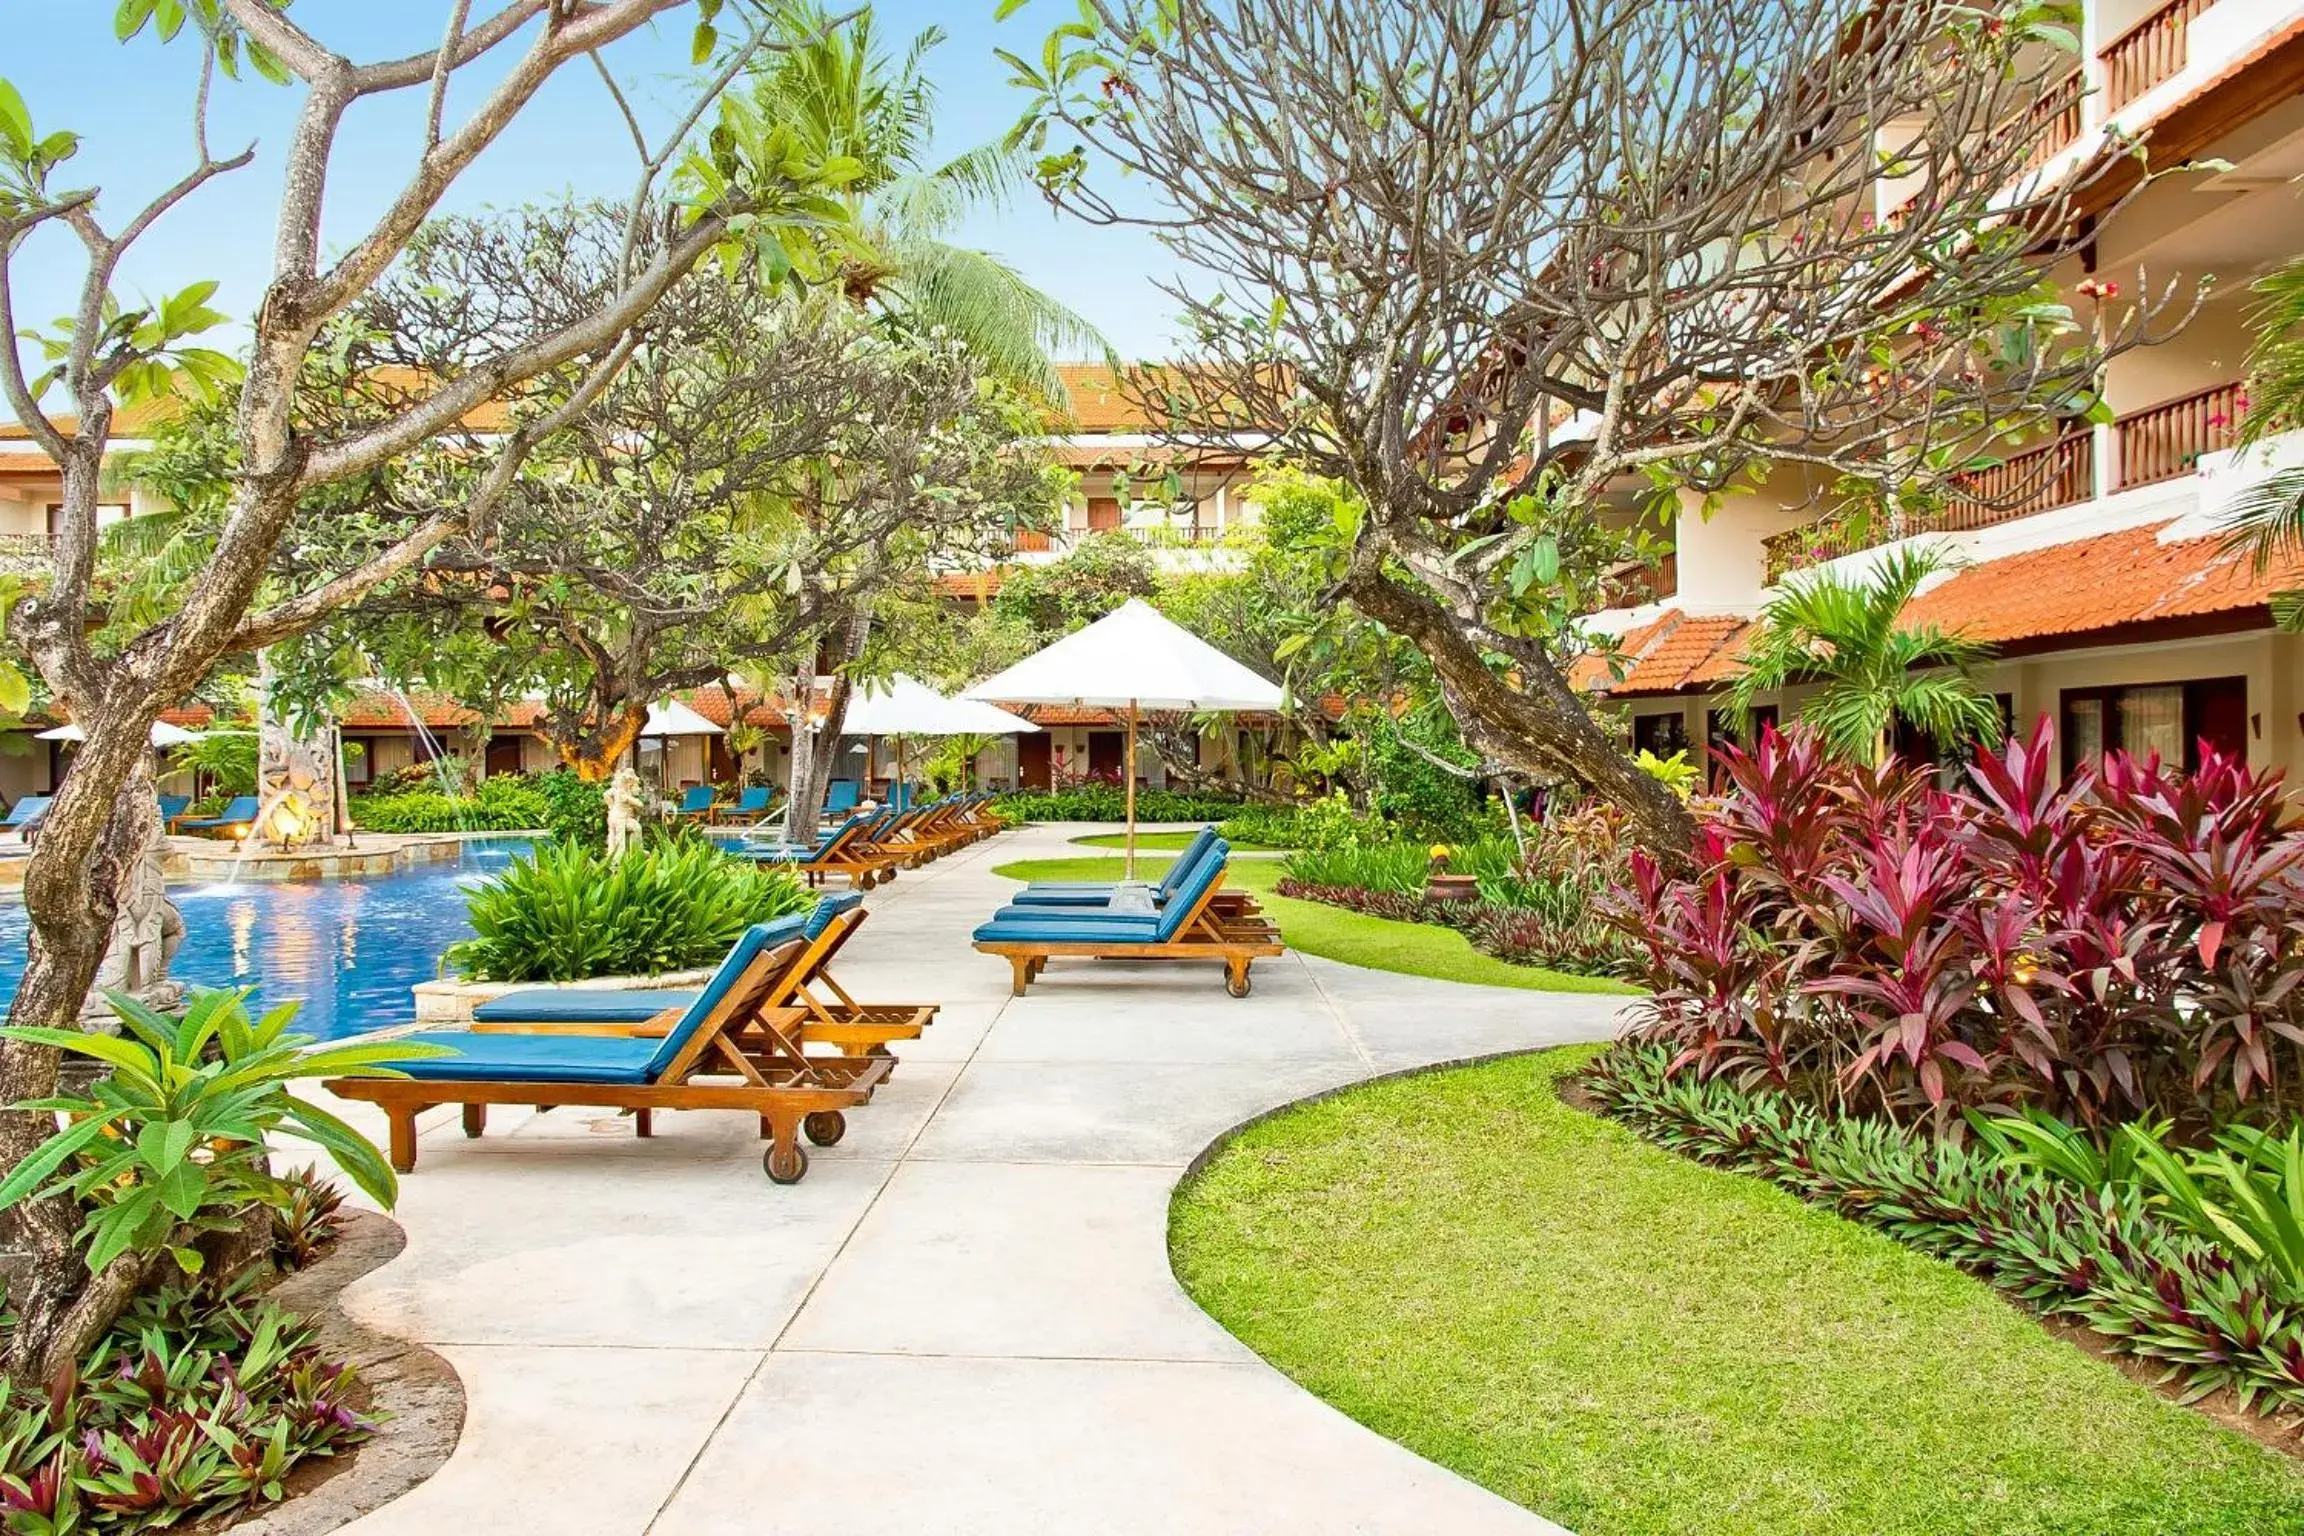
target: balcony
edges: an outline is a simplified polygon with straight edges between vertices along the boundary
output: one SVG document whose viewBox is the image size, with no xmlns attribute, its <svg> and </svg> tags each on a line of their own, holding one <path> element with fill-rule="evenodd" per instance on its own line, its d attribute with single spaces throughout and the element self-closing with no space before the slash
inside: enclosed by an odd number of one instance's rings
<svg viewBox="0 0 2304 1536">
<path fill-rule="evenodd" d="M 2088 501 L 2095 496 L 2097 434 L 2080 429 L 1991 466 L 1958 476 L 1942 508 L 1886 526 L 1821 520 L 1765 539 L 1764 581 L 1771 586 L 1795 570 L 1918 534 L 1969 532 Z M 2201 459 L 2236 447 L 2248 402 L 2244 384 L 2228 381 L 2123 415 L 2103 430 L 2107 495 L 2177 480 L 2196 473 Z"/>
<path fill-rule="evenodd" d="M 2201 457 L 2235 447 L 2247 401 L 2243 384 L 2228 382 L 2121 417 L 2114 425 L 2115 469 L 2111 488 L 2116 491 L 2158 483 L 2193 473 Z"/>
<path fill-rule="evenodd" d="M 2143 18 L 2099 51 L 2104 76 L 2107 111 L 2116 112 L 2161 83 L 2182 72 L 2188 60 L 2188 34 L 2190 23 L 2211 6 L 2215 0 L 2171 0 Z"/>
<path fill-rule="evenodd" d="M 1954 476 L 1942 506 L 1928 513 L 1896 516 L 1879 522 L 1820 520 L 1764 539 L 1763 581 L 1771 586 L 1793 572 L 1880 545 L 1923 534 L 1965 532 L 1990 527 L 2090 500 L 2094 493 L 2094 436 L 2086 430 L 2070 431 L 2051 442 L 2011 456 L 2000 463 Z"/>
<path fill-rule="evenodd" d="M 1956 476 L 1943 509 L 1927 520 L 1929 527 L 1915 531 L 1952 532 L 1983 528 L 2089 500 L 2094 494 L 2094 434 L 2084 429 L 2069 431 L 2050 443 L 2013 455 L 1998 464 Z"/>
<path fill-rule="evenodd" d="M 2076 70 L 2044 92 L 2040 100 L 2027 110 L 2016 130 L 2023 132 L 2031 143 L 2023 162 L 2024 171 L 2037 170 L 2079 139 L 2083 126 L 2082 99 L 2086 90 L 2083 74 Z"/>
</svg>

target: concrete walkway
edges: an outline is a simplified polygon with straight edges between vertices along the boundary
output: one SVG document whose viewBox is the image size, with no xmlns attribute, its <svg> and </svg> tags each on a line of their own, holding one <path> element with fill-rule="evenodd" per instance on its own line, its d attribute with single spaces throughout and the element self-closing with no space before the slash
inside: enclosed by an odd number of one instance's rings
<svg viewBox="0 0 2304 1536">
<path fill-rule="evenodd" d="M 498 1112 L 487 1139 L 468 1142 L 442 1110 L 402 1191 L 408 1251 L 346 1294 L 347 1307 L 373 1326 L 435 1346 L 456 1365 L 471 1396 L 463 1440 L 442 1473 L 346 1530 L 363 1535 L 771 1532 L 1094 1536 L 1098 1533 L 1543 1533 L 1555 1528 L 1354 1424 L 1265 1366 L 1182 1294 L 1165 1258 L 1166 1205 L 1185 1164 L 1225 1129 L 1273 1105 L 1381 1072 L 1498 1050 L 1605 1037 L 1622 1000 L 1461 987 L 1294 956 L 1257 964 L 1252 998 L 1228 999 L 1215 969 L 1056 962 L 1027 999 L 1010 999 L 1006 964 L 968 949 L 967 932 L 1015 888 L 990 866 L 1022 857 L 1071 855 L 1073 828 L 1038 828 L 1001 836 L 901 878 L 871 898 L 873 915 L 839 966 L 844 983 L 866 1000 L 942 999 L 942 1016 L 836 1148 L 818 1150 L 804 1183 L 776 1188 L 763 1177 L 753 1123 L 742 1115 L 662 1114 L 646 1143 L 614 1114 Z"/>
</svg>

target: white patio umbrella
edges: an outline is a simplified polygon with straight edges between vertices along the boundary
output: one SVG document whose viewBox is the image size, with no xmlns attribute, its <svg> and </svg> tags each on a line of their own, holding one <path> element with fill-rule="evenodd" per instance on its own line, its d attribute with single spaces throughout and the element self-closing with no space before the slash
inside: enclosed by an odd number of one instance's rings
<svg viewBox="0 0 2304 1536">
<path fill-rule="evenodd" d="M 725 735 L 725 730 L 679 700 L 674 699 L 651 704 L 640 735 L 644 737 L 665 737 L 695 735 Z"/>
<path fill-rule="evenodd" d="M 1079 705 L 1127 710 L 1124 773 L 1127 817 L 1126 874 L 1133 881 L 1135 849 L 1135 759 L 1139 716 L 1142 709 L 1223 711 L 1278 710 L 1284 701 L 1281 688 L 1172 622 L 1141 601 L 1133 599 L 1114 612 L 965 691 L 964 698 L 1016 704 Z"/>
<path fill-rule="evenodd" d="M 161 748 L 182 745 L 202 738 L 202 733 L 190 731 L 165 721 L 155 721 L 150 728 L 150 739 L 152 747 Z M 85 740 L 85 731 L 76 724 L 68 723 L 36 734 L 36 739 L 79 742 Z"/>
<path fill-rule="evenodd" d="M 901 673 L 884 683 L 867 683 L 854 690 L 841 725 L 842 734 L 895 737 L 897 744 L 897 779 L 904 783 L 904 739 L 909 736 L 1001 735 L 1039 731 L 1037 724 L 995 706 L 972 699 L 949 697 Z"/>
</svg>

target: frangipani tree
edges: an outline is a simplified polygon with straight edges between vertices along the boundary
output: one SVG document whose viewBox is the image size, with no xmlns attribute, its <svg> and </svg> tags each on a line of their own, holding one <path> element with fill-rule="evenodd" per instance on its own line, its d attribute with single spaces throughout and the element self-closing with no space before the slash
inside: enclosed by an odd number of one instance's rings
<svg viewBox="0 0 2304 1536">
<path fill-rule="evenodd" d="M 25 330 L 14 292 L 29 243 L 77 250 L 83 269 L 72 316 L 24 352 L 0 346 L 0 398 L 61 470 L 53 558 L 8 614 L 8 634 L 87 738 L 52 804 L 24 883 L 34 941 L 10 1023 L 65 1028 L 78 1016 L 128 888 L 146 872 L 156 813 L 149 777 L 148 728 L 227 656 L 282 643 L 415 568 L 505 496 L 527 461 L 631 359 L 652 309 L 699 261 L 757 230 L 843 216 L 830 190 L 843 168 L 812 161 L 788 142 L 738 146 L 715 196 L 691 200 L 656 242 L 633 239 L 612 291 L 583 313 L 535 314 L 470 336 L 465 349 L 395 393 L 372 393 L 360 412 L 316 415 L 302 385 L 354 329 L 350 319 L 476 162 L 565 68 L 602 68 L 637 31 L 686 11 L 718 27 L 698 41 L 715 62 L 661 138 L 640 140 L 634 220 L 659 205 L 647 196 L 730 79 L 785 38 L 753 0 L 514 0 L 442 3 L 439 45 L 402 58 L 357 61 L 274 0 L 119 0 L 115 31 L 131 46 L 171 45 L 183 55 L 194 104 L 184 172 L 139 206 L 117 207 L 102 189 L 72 180 L 79 139 L 12 86 L 0 86 L 0 335 Z M 209 142 L 208 105 L 245 65 L 299 93 L 295 126 L 269 159 L 278 185 L 272 259 L 231 402 L 231 479 L 179 603 L 97 646 L 97 523 L 118 412 L 160 388 L 214 389 L 223 378 L 201 338 L 216 321 L 197 273 L 152 306 L 119 297 L 117 274 L 212 183 L 258 164 L 259 146 L 219 153 Z M 509 414 L 447 500 L 406 507 L 401 525 L 356 561 L 279 586 L 275 557 L 314 497 L 388 467 L 550 376 L 557 405 Z M 126 1255 L 91 1275 L 75 1236 L 82 1214 L 70 1199 L 50 1196 L 13 1212 L 13 1235 L 28 1254 L 24 1280 L 12 1287 L 8 1369 L 41 1380 L 77 1356 L 146 1278 L 141 1255 Z M 422 124 L 398 162 L 349 148 L 347 117 L 391 97 L 420 103 Z M 21 1103 L 53 1092 L 58 1054 L 33 1035 L 0 1046 L 0 1102 Z M 373 219 L 330 227 L 331 190 L 354 173 L 385 191 Z M 46 1114 L 0 1114 L 0 1162 L 13 1167 L 50 1135 Z M 59 98 L 108 69 L 92 57 L 83 76 L 55 83 Z"/>
<path fill-rule="evenodd" d="M 1632 510 L 1659 525 L 1761 487 L 1818 503 L 1924 501 L 1977 460 L 2098 404 L 2093 387 L 2106 358 L 2151 339 L 2166 299 L 2141 283 L 2082 327 L 2045 280 L 2140 178 L 2134 152 L 2119 145 L 2053 179 L 2035 172 L 2043 96 L 2073 67 L 2075 6 L 2026 0 L 1533 0 L 1368 0 L 1083 0 L 1080 16 L 1008 62 L 1037 105 L 1018 132 L 1050 197 L 1083 218 L 1151 227 L 1188 273 L 1173 289 L 1199 345 L 1161 384 L 1180 447 L 1262 436 L 1309 471 L 1348 486 L 1363 508 L 1334 591 L 1430 657 L 1449 708 L 1478 757 L 1515 773 L 1577 780 L 1627 808 L 1650 843 L 1684 849 L 1693 827 L 1677 797 L 1641 771 L 1567 682 L 1587 642 L 1580 620 Z"/>
<path fill-rule="evenodd" d="M 1887 552 L 1867 579 L 1851 579 L 1829 569 L 1790 576 L 1772 596 L 1750 638 L 1730 691 L 1731 706 L 1748 716 L 1761 697 L 1799 683 L 1811 687 L 1797 709 L 1833 755 L 1853 763 L 1878 765 L 1888 761 L 1899 721 L 1941 744 L 1998 742 L 2003 724 L 1998 703 L 1979 683 L 1979 670 L 1994 654 L 1991 646 L 1937 626 L 1902 622 L 1904 609 L 1946 564 L 1928 545 L 1905 545 Z"/>
</svg>

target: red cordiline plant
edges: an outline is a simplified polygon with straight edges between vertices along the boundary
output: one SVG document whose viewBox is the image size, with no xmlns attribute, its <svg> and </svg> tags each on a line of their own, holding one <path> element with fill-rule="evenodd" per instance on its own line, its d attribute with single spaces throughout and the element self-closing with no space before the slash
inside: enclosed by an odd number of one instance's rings
<svg viewBox="0 0 2304 1536">
<path fill-rule="evenodd" d="M 2287 807 L 2281 778 L 2204 748 L 2201 769 L 2188 775 L 2114 753 L 2100 768 L 2061 774 L 2052 732 L 2045 719 L 2025 738 L 1978 757 L 1955 789 L 1910 766 L 1853 768 L 1830 761 L 1805 731 L 1767 732 L 1750 752 L 1725 748 L 1726 793 L 1703 808 L 1694 871 L 1674 878 L 1642 854 L 1607 910 L 1648 954 L 1645 1032 L 1675 1048 L 1673 1068 L 1784 1087 L 1815 1101 L 1909 1116 L 2030 1103 L 2090 1124 L 2151 1113 L 2194 1119 L 2293 1109 L 2304 1061 L 2304 828 Z"/>
</svg>

